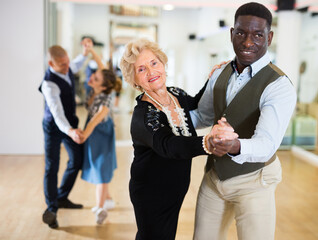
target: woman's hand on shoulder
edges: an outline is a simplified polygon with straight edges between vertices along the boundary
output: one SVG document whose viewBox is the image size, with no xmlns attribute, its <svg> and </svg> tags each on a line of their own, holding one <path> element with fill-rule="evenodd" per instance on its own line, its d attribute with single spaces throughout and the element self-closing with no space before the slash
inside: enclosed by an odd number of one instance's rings
<svg viewBox="0 0 318 240">
<path fill-rule="evenodd" d="M 210 78 L 216 69 L 220 69 L 222 65 L 224 65 L 230 62 L 230 60 L 228 61 L 224 61 L 219 64 L 218 64 L 214 66 L 213 66 L 208 78 Z"/>
</svg>

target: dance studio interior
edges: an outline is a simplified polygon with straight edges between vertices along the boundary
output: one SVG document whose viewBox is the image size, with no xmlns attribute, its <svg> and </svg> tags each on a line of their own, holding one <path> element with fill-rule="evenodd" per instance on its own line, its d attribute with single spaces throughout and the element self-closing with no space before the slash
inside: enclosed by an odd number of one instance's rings
<svg viewBox="0 0 318 240">
<path fill-rule="evenodd" d="M 119 240 L 134 240 L 137 229 L 133 206 L 130 201 L 128 186 L 130 178 L 130 168 L 134 155 L 130 131 L 130 123 L 138 92 L 123 80 L 121 93 L 114 98 L 114 120 L 116 139 L 117 168 L 110 184 L 110 190 L 116 207 L 108 211 L 108 216 L 103 224 L 97 225 L 91 210 L 95 203 L 95 186 L 82 180 L 79 175 L 68 198 L 84 205 L 84 209 L 59 209 L 58 216 L 59 228 L 52 229 L 42 222 L 41 216 L 46 206 L 43 190 L 44 163 L 44 137 L 42 127 L 44 108 L 44 98 L 38 90 L 47 68 L 47 49 L 53 45 L 61 45 L 73 60 L 81 51 L 81 38 L 86 37 L 93 39 L 94 49 L 101 57 L 104 63 L 121 76 L 119 65 L 125 45 L 133 39 L 146 38 L 158 43 L 168 57 L 166 86 L 177 86 L 194 96 L 205 83 L 213 66 L 224 61 L 233 60 L 235 55 L 230 36 L 230 29 L 233 25 L 235 11 L 241 5 L 250 1 L 240 0 L 146 0 L 2 0 L 0 4 L 1 48 L 0 62 L 2 77 L 1 99 L 0 150 L 0 206 L 2 213 L 0 217 L 0 239 L 7 240 L 33 239 L 82 240 L 96 239 Z M 270 10 L 273 16 L 272 30 L 275 34 L 268 50 L 272 62 L 284 71 L 297 91 L 297 104 L 293 115 L 277 153 L 282 166 L 282 180 L 276 190 L 276 223 L 275 240 L 318 240 L 318 159 L 317 136 L 318 106 L 318 0 L 258 0 Z M 176 240 L 189 240 L 193 238 L 196 201 L 206 162 L 206 155 L 193 158 L 190 186 L 180 211 Z M 84 129 L 87 113 L 85 107 L 85 67 L 75 75 L 76 103 L 76 113 L 79 118 L 79 127 Z M 58 177 L 60 183 L 68 158 L 67 153 L 62 144 Z M 234 219 L 229 231 L 228 240 L 238 240 Z M 198 135 L 203 135 L 211 129 L 198 129 Z M 90 61 L 89 56 L 84 65 Z"/>
</svg>

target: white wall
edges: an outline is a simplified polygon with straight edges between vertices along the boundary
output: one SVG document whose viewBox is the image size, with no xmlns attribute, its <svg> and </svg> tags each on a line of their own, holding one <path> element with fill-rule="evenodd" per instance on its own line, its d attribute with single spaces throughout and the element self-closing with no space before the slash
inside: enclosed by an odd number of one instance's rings
<svg viewBox="0 0 318 240">
<path fill-rule="evenodd" d="M 0 154 L 38 154 L 43 153 L 43 141 L 42 126 L 43 104 L 43 97 L 37 89 L 43 77 L 43 70 L 44 58 L 43 47 L 44 41 L 43 22 L 43 0 L 1 0 L 0 5 L 0 27 L 1 31 L 0 58 L 1 79 L 0 98 Z"/>
<path fill-rule="evenodd" d="M 294 11 L 279 11 L 278 14 L 277 29 L 277 33 L 275 37 L 277 42 L 276 53 L 276 63 L 279 68 L 286 74 L 293 83 L 294 87 L 297 89 L 299 77 L 299 53 L 301 30 L 301 13 Z M 292 30 L 291 32 L 290 26 L 292 26 Z"/>
</svg>

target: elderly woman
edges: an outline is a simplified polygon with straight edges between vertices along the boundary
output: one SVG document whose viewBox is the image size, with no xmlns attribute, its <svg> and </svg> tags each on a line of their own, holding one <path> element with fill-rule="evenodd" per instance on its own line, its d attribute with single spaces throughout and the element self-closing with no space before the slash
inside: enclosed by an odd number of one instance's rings
<svg viewBox="0 0 318 240">
<path fill-rule="evenodd" d="M 175 239 L 179 212 L 190 182 L 190 174 L 192 158 L 199 155 L 206 155 L 210 153 L 211 147 L 205 137 L 198 137 L 191 121 L 189 111 L 196 109 L 199 100 L 204 91 L 205 85 L 195 97 L 190 96 L 180 88 L 172 87 L 166 87 L 166 71 L 167 57 L 156 43 L 144 39 L 140 39 L 127 44 L 120 66 L 125 80 L 131 85 L 143 93 L 136 98 L 137 104 L 133 113 L 131 124 L 131 132 L 134 150 L 134 158 L 131 168 L 131 177 L 129 186 L 130 196 L 134 208 L 138 230 L 136 239 L 167 240 Z"/>
</svg>

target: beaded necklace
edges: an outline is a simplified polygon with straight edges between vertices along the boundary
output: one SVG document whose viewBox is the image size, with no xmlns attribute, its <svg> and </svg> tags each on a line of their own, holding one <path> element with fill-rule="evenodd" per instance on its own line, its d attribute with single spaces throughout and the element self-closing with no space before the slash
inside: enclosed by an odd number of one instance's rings
<svg viewBox="0 0 318 240">
<path fill-rule="evenodd" d="M 189 131 L 188 125 L 185 120 L 186 120 L 185 116 L 184 109 L 179 107 L 176 102 L 172 95 L 168 92 L 168 94 L 170 98 L 173 102 L 175 106 L 175 107 L 174 111 L 177 112 L 179 120 L 180 120 L 181 124 L 181 132 L 183 136 L 190 136 L 192 135 Z M 144 93 L 154 102 L 159 106 L 160 106 L 162 110 L 165 114 L 167 117 L 169 124 L 172 129 L 172 131 L 176 136 L 180 136 L 180 134 L 177 127 L 178 127 L 175 123 L 173 119 L 172 120 L 171 112 L 168 108 L 168 106 L 164 106 L 157 101 L 146 92 Z"/>
</svg>

